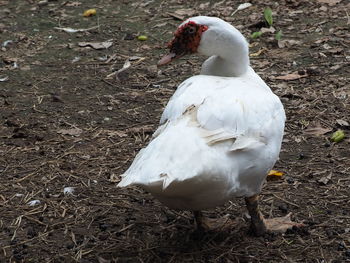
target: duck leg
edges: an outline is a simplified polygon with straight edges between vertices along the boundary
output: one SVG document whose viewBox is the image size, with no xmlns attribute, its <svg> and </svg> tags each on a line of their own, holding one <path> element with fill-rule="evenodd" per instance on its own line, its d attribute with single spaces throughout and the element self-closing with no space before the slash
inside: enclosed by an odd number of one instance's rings
<svg viewBox="0 0 350 263">
<path fill-rule="evenodd" d="M 284 233 L 288 229 L 295 227 L 301 227 L 305 225 L 291 221 L 291 213 L 290 213 L 284 217 L 278 217 L 270 219 L 265 219 L 259 209 L 258 203 L 259 195 L 255 195 L 251 197 L 245 198 L 245 200 L 249 214 L 251 218 L 251 229 L 256 236 L 260 236 L 268 231 L 275 232 L 280 232 Z"/>
<path fill-rule="evenodd" d="M 197 230 L 202 232 L 206 231 L 215 230 L 221 230 L 226 228 L 236 223 L 226 216 L 222 217 L 223 218 L 217 219 L 205 218 L 202 213 L 201 211 L 193 211 L 194 216 L 196 224 Z"/>
<path fill-rule="evenodd" d="M 203 215 L 201 211 L 193 211 L 194 216 L 196 225 L 198 231 L 203 231 L 208 229 L 209 228 L 207 224 L 204 219 Z"/>
</svg>

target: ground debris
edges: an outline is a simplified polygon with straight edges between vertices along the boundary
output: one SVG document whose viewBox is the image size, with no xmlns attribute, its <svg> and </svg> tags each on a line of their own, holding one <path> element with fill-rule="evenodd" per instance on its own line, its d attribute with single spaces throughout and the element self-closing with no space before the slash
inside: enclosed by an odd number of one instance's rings
<svg viewBox="0 0 350 263">
<path fill-rule="evenodd" d="M 305 134 L 310 135 L 314 135 L 318 136 L 323 135 L 332 131 L 332 128 L 324 127 L 323 127 L 318 123 L 314 125 L 309 125 L 304 131 Z"/>
<path fill-rule="evenodd" d="M 86 46 L 92 47 L 92 48 L 97 50 L 102 49 L 107 49 L 113 45 L 113 42 L 110 40 L 106 41 L 100 42 L 80 42 L 79 41 L 78 46 L 83 47 L 88 47 Z"/>
<path fill-rule="evenodd" d="M 321 177 L 318 181 L 320 184 L 327 185 L 330 181 L 332 177 L 332 174 L 328 174 L 328 175 Z"/>
<path fill-rule="evenodd" d="M 295 80 L 302 78 L 308 77 L 308 75 L 306 74 L 300 74 L 297 72 L 293 72 L 295 73 L 290 73 L 288 74 L 275 77 L 275 79 L 280 80 L 284 80 L 288 81 Z"/>
<path fill-rule="evenodd" d="M 273 13 L 274 29 L 284 32 L 279 41 L 275 40 L 275 33 L 262 34 L 260 38 L 251 40 L 250 34 L 267 26 L 261 15 L 268 4 L 262 0 L 251 1 L 253 5 L 231 15 L 243 1 L 124 0 L 95 1 L 89 0 L 49 1 L 43 6 L 38 6 L 39 0 L 14 1 L 0 0 L 0 79 L 9 78 L 0 83 L 0 248 L 0 262 L 199 262 L 346 262 L 349 258 L 350 209 L 349 130 L 350 103 L 349 76 L 349 5 L 347 0 L 321 0 L 311 1 L 283 0 L 269 5 Z M 251 66 L 271 88 L 284 104 L 287 118 L 280 158 L 273 169 L 287 175 L 266 182 L 260 197 L 261 212 L 267 217 L 283 217 L 292 211 L 296 221 L 307 224 L 307 231 L 292 231 L 279 235 L 268 235 L 258 238 L 249 235 L 249 223 L 242 217 L 246 209 L 243 198 L 231 200 L 221 207 L 203 212 L 211 219 L 220 219 L 228 215 L 238 223 L 227 231 L 199 234 L 194 231 L 193 217 L 191 211 L 174 211 L 165 207 L 141 188 L 120 189 L 115 186 L 138 152 L 148 144 L 157 128 L 162 111 L 177 87 L 185 79 L 199 73 L 203 57 L 186 55 L 175 63 L 157 69 L 156 64 L 179 23 L 192 15 L 219 16 L 238 28 L 250 42 Z M 114 42 L 109 48 L 79 47 L 78 42 L 101 43 L 106 41 Z M 346 136 L 339 144 L 332 141 L 331 134 L 341 128 Z M 82 16 L 83 11 L 93 6 L 99 14 L 86 18 Z M 64 194 L 64 187 L 74 187 L 73 195 Z M 140 34 L 148 37 L 146 42 L 138 41 Z M 125 64 L 126 69 L 115 79 L 116 74 Z M 40 203 L 29 207 L 29 202 L 39 199 Z"/>
<path fill-rule="evenodd" d="M 7 76 L 3 77 L 0 77 L 0 82 L 4 82 L 8 80 L 10 78 Z"/>
<path fill-rule="evenodd" d="M 84 28 L 76 29 L 68 27 L 54 27 L 55 29 L 63 31 L 69 33 L 71 33 L 84 32 L 96 29 L 100 28 L 98 27 L 100 26 L 96 26 L 88 28 L 82 29 Z"/>
<path fill-rule="evenodd" d="M 56 132 L 59 134 L 65 135 L 78 136 L 83 132 L 82 129 L 78 128 L 72 128 L 68 129 L 61 129 Z"/>
</svg>

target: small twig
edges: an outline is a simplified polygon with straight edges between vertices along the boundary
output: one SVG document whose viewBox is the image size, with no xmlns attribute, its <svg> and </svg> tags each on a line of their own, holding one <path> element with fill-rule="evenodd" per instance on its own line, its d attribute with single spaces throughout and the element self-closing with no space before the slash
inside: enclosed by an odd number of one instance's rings
<svg viewBox="0 0 350 263">
<path fill-rule="evenodd" d="M 115 85 L 112 83 L 106 80 L 101 78 L 100 80 L 113 87 L 117 87 L 116 88 L 120 86 Z"/>
<path fill-rule="evenodd" d="M 155 85 L 163 83 L 168 81 L 172 79 L 170 78 L 166 78 L 166 79 L 159 80 L 159 81 L 152 82 L 149 84 Z"/>
<path fill-rule="evenodd" d="M 50 233 L 54 231 L 55 230 L 51 230 L 51 231 L 44 233 L 35 237 L 31 239 L 16 243 L 12 245 L 9 245 L 2 247 L 2 250 L 13 247 L 13 246 L 17 246 L 33 241 L 36 239 L 40 238 L 44 236 L 46 236 Z"/>
<path fill-rule="evenodd" d="M 32 217 L 25 215 L 24 216 L 24 217 L 31 221 L 38 223 L 38 224 L 46 226 L 46 224 Z"/>
<path fill-rule="evenodd" d="M 301 207 L 296 204 L 284 199 L 280 197 L 275 194 L 272 195 L 279 199 L 285 202 L 298 208 Z"/>
<path fill-rule="evenodd" d="M 118 231 L 116 232 L 119 233 L 124 232 L 126 230 L 130 228 L 136 224 L 133 224 L 135 223 L 131 224 L 125 227 Z"/>
<path fill-rule="evenodd" d="M 39 171 L 34 171 L 36 172 L 33 172 L 21 178 L 16 180 L 16 184 L 17 183 L 21 182 L 34 175 Z"/>
</svg>

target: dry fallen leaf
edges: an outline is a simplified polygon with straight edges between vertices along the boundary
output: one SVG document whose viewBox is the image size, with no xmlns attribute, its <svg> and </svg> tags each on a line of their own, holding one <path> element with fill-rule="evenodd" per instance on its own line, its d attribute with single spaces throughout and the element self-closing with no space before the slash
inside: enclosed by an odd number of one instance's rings
<svg viewBox="0 0 350 263">
<path fill-rule="evenodd" d="M 190 17 L 194 15 L 196 11 L 193 9 L 179 9 L 174 12 L 174 13 L 178 15 L 183 16 Z"/>
<path fill-rule="evenodd" d="M 258 51 L 254 53 L 250 53 L 250 57 L 258 57 L 259 56 L 264 52 L 268 50 L 265 48 L 263 48 Z"/>
<path fill-rule="evenodd" d="M 89 17 L 95 15 L 96 15 L 96 9 L 89 9 L 85 11 L 84 10 L 83 16 L 85 17 Z"/>
<path fill-rule="evenodd" d="M 284 173 L 282 172 L 280 172 L 276 170 L 270 170 L 270 171 L 267 176 L 267 180 L 269 181 L 279 179 L 281 179 Z"/>
<path fill-rule="evenodd" d="M 70 129 L 61 129 L 56 132 L 63 135 L 79 136 L 82 132 L 82 129 L 76 128 L 72 128 Z"/>
<path fill-rule="evenodd" d="M 145 44 L 140 47 L 143 51 L 144 50 L 147 51 L 152 49 L 153 48 L 148 45 Z"/>
<path fill-rule="evenodd" d="M 260 32 L 265 33 L 273 33 L 277 30 L 275 28 L 271 26 L 272 27 L 267 28 L 263 27 L 260 29 Z"/>
<path fill-rule="evenodd" d="M 0 77 L 0 82 L 4 82 L 8 80 L 10 78 L 7 76 L 3 77 Z"/>
<path fill-rule="evenodd" d="M 152 125 L 144 125 L 146 126 L 136 127 L 135 127 L 127 129 L 127 132 L 130 133 L 134 134 L 137 133 L 149 133 L 154 131 L 154 129 Z"/>
<path fill-rule="evenodd" d="M 128 60 L 131 61 L 139 61 L 144 59 L 144 58 L 137 56 L 131 56 L 131 58 L 130 56 Z"/>
<path fill-rule="evenodd" d="M 120 79 L 121 74 L 131 67 L 131 63 L 129 59 L 127 59 L 124 64 L 123 67 L 116 72 L 116 78 L 119 79 Z"/>
<path fill-rule="evenodd" d="M 116 183 L 120 181 L 120 177 L 113 173 L 110 175 L 109 181 L 113 183 Z"/>
<path fill-rule="evenodd" d="M 322 127 L 319 125 L 312 127 L 308 126 L 307 129 L 304 130 L 304 133 L 310 135 L 314 135 L 318 136 L 323 135 L 333 130 L 331 129 L 333 128 L 326 128 Z"/>
<path fill-rule="evenodd" d="M 283 173 L 276 170 L 270 170 L 270 173 L 269 171 L 268 176 L 282 176 L 283 174 Z"/>
<path fill-rule="evenodd" d="M 242 3 L 244 4 L 240 4 L 237 8 L 237 10 L 242 10 L 247 8 L 253 5 L 250 3 Z"/>
<path fill-rule="evenodd" d="M 74 7 L 79 6 L 83 3 L 77 1 L 69 2 L 69 1 L 64 5 L 68 7 Z"/>
<path fill-rule="evenodd" d="M 173 12 L 167 12 L 167 14 L 179 20 L 183 20 L 187 17 L 190 17 L 194 15 L 196 11 L 192 9 L 180 9 L 176 10 L 176 11 L 172 13 Z"/>
<path fill-rule="evenodd" d="M 292 39 L 288 40 L 278 40 L 278 47 L 281 48 L 287 47 L 296 46 L 300 45 L 302 42 L 297 40 L 293 40 Z"/>
<path fill-rule="evenodd" d="M 205 2 L 207 3 L 203 3 L 199 4 L 198 8 L 199 10 L 203 10 L 209 7 L 210 3 L 211 2 Z"/>
<path fill-rule="evenodd" d="M 291 73 L 289 74 L 275 77 L 275 79 L 280 80 L 287 80 L 285 81 L 295 80 L 309 76 L 307 74 L 301 75 L 297 73 Z"/>
<path fill-rule="evenodd" d="M 84 47 L 89 46 L 97 50 L 102 49 L 107 49 L 113 45 L 113 42 L 109 40 L 108 41 L 100 42 L 79 42 L 78 44 L 80 47 Z"/>
<path fill-rule="evenodd" d="M 337 119 L 336 122 L 341 126 L 347 126 L 345 127 L 350 126 L 350 124 L 346 121 L 342 119 Z"/>
<path fill-rule="evenodd" d="M 179 20 L 183 21 L 185 17 L 183 16 L 181 16 L 175 13 L 167 12 L 168 15 Z"/>
<path fill-rule="evenodd" d="M 112 73 L 108 75 L 107 74 L 107 78 L 110 78 L 115 75 L 117 80 L 121 80 L 122 77 L 123 79 L 123 74 L 125 74 L 126 70 L 128 70 L 133 64 L 133 66 L 137 65 L 142 62 L 142 61 L 146 59 L 145 57 L 132 56 L 125 60 L 123 67 L 117 71 Z M 134 63 L 131 63 L 132 62 Z"/>
<path fill-rule="evenodd" d="M 331 179 L 332 178 L 332 174 L 330 173 L 329 175 L 321 177 L 318 181 L 320 184 L 324 185 L 328 184 L 328 183 Z"/>
<path fill-rule="evenodd" d="M 237 7 L 237 9 L 230 15 L 232 16 L 237 12 L 241 10 L 243 10 L 250 7 L 251 6 L 253 5 L 250 3 L 243 3 L 241 4 Z"/>
<path fill-rule="evenodd" d="M 75 29 L 68 27 L 54 27 L 55 29 L 60 30 L 65 32 L 70 33 L 82 32 L 92 30 L 97 28 L 100 26 L 94 26 L 94 27 L 83 29 Z"/>
<path fill-rule="evenodd" d="M 98 259 L 98 263 L 110 263 L 111 261 L 112 260 L 101 258 L 103 257 L 98 256 L 97 259 Z"/>
<path fill-rule="evenodd" d="M 116 131 L 108 130 L 107 132 L 108 136 L 112 136 L 111 137 L 115 136 L 122 137 L 126 137 L 128 136 L 127 133 L 126 133 L 123 131 Z"/>
<path fill-rule="evenodd" d="M 331 6 L 333 6 L 341 2 L 343 0 L 316 0 L 320 3 L 322 3 L 327 4 Z"/>
</svg>

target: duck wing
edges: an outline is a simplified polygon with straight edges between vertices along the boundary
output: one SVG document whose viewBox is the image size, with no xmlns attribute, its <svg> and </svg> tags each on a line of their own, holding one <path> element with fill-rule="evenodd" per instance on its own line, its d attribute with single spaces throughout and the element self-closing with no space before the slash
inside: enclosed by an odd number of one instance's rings
<svg viewBox="0 0 350 263">
<path fill-rule="evenodd" d="M 182 196 L 200 195 L 209 191 L 226 196 L 233 195 L 248 195 L 259 191 L 268 170 L 271 169 L 278 157 L 283 133 L 285 117 L 283 107 L 280 101 L 263 82 L 256 81 L 246 77 L 231 78 L 223 77 L 199 75 L 190 78 L 183 82 L 170 100 L 163 113 L 160 127 L 156 130 L 150 143 L 138 153 L 130 168 L 122 175 L 123 179 L 117 186 L 137 185 L 141 186 L 155 195 Z"/>
</svg>

